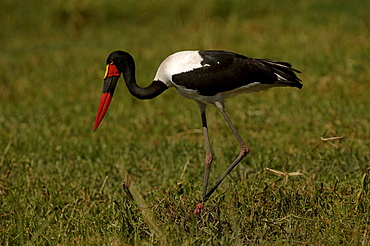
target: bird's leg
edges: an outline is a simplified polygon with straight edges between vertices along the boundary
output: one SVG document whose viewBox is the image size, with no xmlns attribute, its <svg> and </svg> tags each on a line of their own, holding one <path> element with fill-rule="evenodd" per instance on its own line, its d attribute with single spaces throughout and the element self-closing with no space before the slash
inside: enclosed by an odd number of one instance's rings
<svg viewBox="0 0 370 246">
<path fill-rule="evenodd" d="M 220 111 L 231 129 L 236 137 L 241 147 L 241 149 L 240 153 L 236 159 L 234 161 L 227 169 L 215 184 L 208 192 L 204 197 L 203 195 L 203 202 L 204 202 L 209 199 L 209 198 L 218 187 L 228 174 L 232 171 L 235 166 L 237 166 L 240 161 L 249 153 L 249 149 L 231 121 L 228 115 L 225 111 L 223 103 L 217 102 L 216 101 L 215 105 Z"/>
<path fill-rule="evenodd" d="M 203 191 L 202 198 L 204 199 L 205 196 L 207 191 L 208 183 L 209 176 L 212 162 L 213 161 L 213 157 L 211 151 L 210 142 L 209 138 L 205 112 L 201 114 L 202 116 L 203 130 L 204 134 L 205 144 L 206 156 L 204 161 L 205 167 L 204 177 L 203 186 Z"/>
<path fill-rule="evenodd" d="M 210 143 L 208 131 L 206 115 L 206 106 L 208 105 L 204 104 L 198 103 L 201 113 L 203 131 L 204 135 L 205 145 L 206 156 L 204 161 L 205 167 L 204 177 L 202 198 L 204 198 L 206 194 L 208 185 L 208 181 L 212 162 L 213 160 L 213 156 L 212 156 Z"/>
<path fill-rule="evenodd" d="M 203 187 L 202 199 L 203 201 L 206 196 L 207 190 L 210 171 L 211 170 L 211 166 L 213 159 L 210 143 L 207 124 L 206 115 L 206 109 L 207 105 L 206 104 L 198 103 L 201 113 L 203 131 L 204 135 L 205 143 L 206 156 L 204 161 L 205 167 L 204 178 L 203 183 Z M 196 207 L 194 214 L 199 214 L 201 210 L 203 207 L 202 203 L 198 203 Z"/>
</svg>

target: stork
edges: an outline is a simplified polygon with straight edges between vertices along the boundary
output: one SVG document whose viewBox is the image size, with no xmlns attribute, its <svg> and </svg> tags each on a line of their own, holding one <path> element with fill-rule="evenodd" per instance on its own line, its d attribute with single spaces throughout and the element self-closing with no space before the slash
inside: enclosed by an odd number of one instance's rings
<svg viewBox="0 0 370 246">
<path fill-rule="evenodd" d="M 249 152 L 249 149 L 233 124 L 225 110 L 225 99 L 244 93 L 266 91 L 273 87 L 293 87 L 302 88 L 301 80 L 297 77 L 296 73 L 301 73 L 286 62 L 280 62 L 267 59 L 255 59 L 231 52 L 216 50 L 201 50 L 199 51 L 183 51 L 175 53 L 169 56 L 160 64 L 153 81 L 149 86 L 143 88 L 138 86 L 136 79 L 134 58 L 128 53 L 123 51 L 114 51 L 107 57 L 103 89 L 94 126 L 94 131 L 97 129 L 107 111 L 112 99 L 118 80 L 122 74 L 129 92 L 138 99 L 151 99 L 158 96 L 170 87 L 175 87 L 180 95 L 193 100 L 198 104 L 201 115 L 205 146 L 205 166 L 202 195 L 202 201 L 196 205 L 195 214 L 200 214 L 203 205 L 209 198 L 225 178 Z M 240 153 L 217 181 L 212 188 L 207 191 L 209 175 L 213 158 L 209 138 L 206 115 L 207 104 L 214 104 L 221 113 L 235 136 L 240 146 Z"/>
</svg>

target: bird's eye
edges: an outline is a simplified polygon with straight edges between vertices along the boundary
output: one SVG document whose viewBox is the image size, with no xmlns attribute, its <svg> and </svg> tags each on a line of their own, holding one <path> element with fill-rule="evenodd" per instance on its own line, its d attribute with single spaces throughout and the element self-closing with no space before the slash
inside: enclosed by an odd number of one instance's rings
<svg viewBox="0 0 370 246">
<path fill-rule="evenodd" d="M 112 61 L 109 63 L 112 65 L 115 63 Z"/>
</svg>

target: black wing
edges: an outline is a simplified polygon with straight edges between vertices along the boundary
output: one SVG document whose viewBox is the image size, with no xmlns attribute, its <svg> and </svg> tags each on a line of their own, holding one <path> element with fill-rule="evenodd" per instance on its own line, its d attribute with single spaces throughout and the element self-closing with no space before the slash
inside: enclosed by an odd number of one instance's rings
<svg viewBox="0 0 370 246">
<path fill-rule="evenodd" d="M 218 93 L 232 90 L 255 82 L 259 82 L 263 84 L 274 84 L 278 79 L 277 74 L 286 79 L 286 83 L 296 87 L 300 88 L 303 87 L 295 73 L 300 71 L 293 69 L 289 63 L 279 62 L 263 59 L 254 59 L 230 52 L 213 50 L 199 51 L 199 53 L 204 60 L 200 63 L 204 66 L 194 70 L 174 75 L 172 78 L 173 82 L 188 89 L 197 90 L 199 94 L 206 96 L 212 96 Z"/>
</svg>

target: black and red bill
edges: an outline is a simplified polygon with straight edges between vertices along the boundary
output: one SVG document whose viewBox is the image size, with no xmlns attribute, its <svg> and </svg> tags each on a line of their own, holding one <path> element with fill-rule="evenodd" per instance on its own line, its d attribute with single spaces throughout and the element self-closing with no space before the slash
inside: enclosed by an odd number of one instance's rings
<svg viewBox="0 0 370 246">
<path fill-rule="evenodd" d="M 113 97 L 120 74 L 116 68 L 114 64 L 108 64 L 104 78 L 104 84 L 102 94 L 99 105 L 94 126 L 94 131 L 97 129 L 104 117 L 108 109 Z"/>
</svg>

